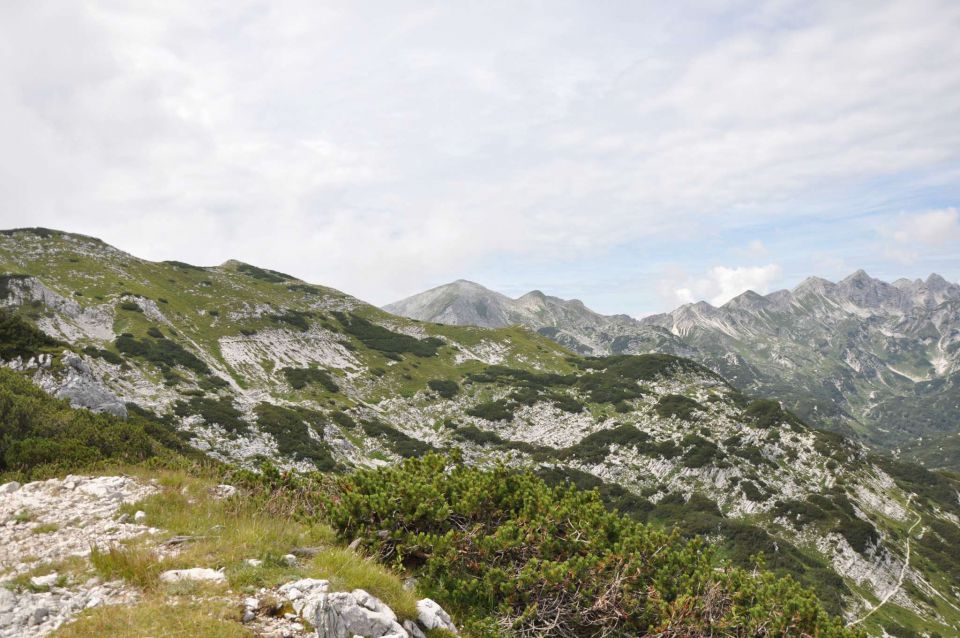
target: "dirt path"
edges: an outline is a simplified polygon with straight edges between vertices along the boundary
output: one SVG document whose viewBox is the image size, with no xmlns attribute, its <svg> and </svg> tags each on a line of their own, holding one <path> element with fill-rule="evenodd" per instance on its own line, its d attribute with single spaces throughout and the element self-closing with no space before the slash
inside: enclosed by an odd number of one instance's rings
<svg viewBox="0 0 960 638">
<path fill-rule="evenodd" d="M 917 519 L 909 529 L 907 533 L 905 561 L 901 570 L 896 586 L 887 593 L 880 602 L 864 615 L 857 619 L 848 623 L 846 627 L 851 627 L 861 623 L 882 607 L 891 598 L 901 589 L 904 578 L 910 562 L 911 550 L 911 535 L 916 526 L 921 522 L 922 517 L 917 513 Z M 914 495 L 912 493 L 908 498 L 906 505 L 908 509 Z"/>
</svg>

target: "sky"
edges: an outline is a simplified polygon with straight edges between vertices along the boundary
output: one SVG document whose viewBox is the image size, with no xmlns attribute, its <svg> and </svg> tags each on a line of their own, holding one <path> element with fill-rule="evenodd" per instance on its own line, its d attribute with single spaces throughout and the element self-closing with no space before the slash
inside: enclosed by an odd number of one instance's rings
<svg viewBox="0 0 960 638">
<path fill-rule="evenodd" d="M 0 4 L 0 227 L 43 226 L 93 235 L 142 258 L 215 265 L 233 258 L 329 285 L 380 305 L 461 277 L 515 296 L 533 289 L 583 301 L 597 311 L 640 316 L 702 299 L 719 304 L 749 288 L 762 293 L 794 285 L 811 274 L 836 280 L 860 268 L 887 280 L 938 273 L 955 282 L 960 277 L 960 4 L 954 0 L 619 2 L 611 1 L 465 2 L 224 0 L 85 1 L 6 0 Z"/>
</svg>

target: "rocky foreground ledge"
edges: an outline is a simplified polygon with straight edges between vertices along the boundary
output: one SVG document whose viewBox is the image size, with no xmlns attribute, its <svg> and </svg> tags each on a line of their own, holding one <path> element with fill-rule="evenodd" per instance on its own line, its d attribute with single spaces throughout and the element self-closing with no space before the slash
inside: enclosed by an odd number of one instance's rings
<svg viewBox="0 0 960 638">
<path fill-rule="evenodd" d="M 136 605 L 143 594 L 138 589 L 121 581 L 104 582 L 96 576 L 77 579 L 77 574 L 91 575 L 89 557 L 93 547 L 103 551 L 126 540 L 157 537 L 156 550 L 159 555 L 177 551 L 160 542 L 165 530 L 150 527 L 144 512 L 120 513 L 122 509 L 160 490 L 153 482 L 122 476 L 71 476 L 21 485 L 15 482 L 0 485 L 0 638 L 34 638 L 49 635 L 90 609 L 107 605 Z M 224 572 L 204 565 L 189 569 L 169 570 L 159 574 L 159 581 L 169 588 L 185 583 L 218 587 L 217 600 L 240 609 L 240 620 L 252 634 L 266 638 L 350 638 L 356 635 L 371 638 L 426 638 L 427 633 L 437 629 L 456 634 L 458 630 L 448 614 L 430 598 L 417 601 L 417 620 L 401 620 L 388 605 L 363 589 L 335 592 L 329 580 L 305 577 L 274 588 L 261 588 L 255 595 L 243 597 L 228 589 Z M 210 498 L 231 498 L 237 490 L 221 485 Z M 254 567 L 261 561 L 251 558 L 247 562 Z"/>
</svg>

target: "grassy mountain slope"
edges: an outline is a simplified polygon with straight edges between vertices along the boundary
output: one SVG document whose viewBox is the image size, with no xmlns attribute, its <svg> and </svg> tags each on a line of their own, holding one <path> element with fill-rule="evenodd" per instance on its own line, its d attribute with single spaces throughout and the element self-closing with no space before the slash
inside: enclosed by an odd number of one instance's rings
<svg viewBox="0 0 960 638">
<path fill-rule="evenodd" d="M 422 323 L 390 315 L 345 294 L 237 262 L 206 268 L 171 262 L 145 262 L 90 238 L 38 229 L 0 234 L 0 303 L 13 315 L 64 343 L 70 354 L 49 344 L 15 356 L 10 364 L 48 391 L 92 408 L 121 406 L 126 413 L 168 425 L 190 444 L 220 459 L 252 468 L 267 459 L 288 468 L 334 470 L 355 466 L 374 466 L 457 446 L 471 463 L 535 469 L 545 480 L 598 488 L 605 501 L 636 519 L 666 526 L 679 525 L 684 535 L 702 534 L 718 541 L 721 554 L 740 565 L 752 565 L 751 555 L 762 552 L 769 567 L 816 588 L 827 607 L 856 619 L 889 595 L 889 600 L 863 623 L 872 634 L 909 628 L 951 634 L 960 624 L 960 567 L 947 551 L 960 520 L 953 479 L 911 466 L 884 466 L 858 446 L 834 435 L 813 430 L 772 402 L 747 399 L 715 373 L 688 360 L 662 355 L 583 358 L 522 327 L 487 329 Z M 906 566 L 908 539 L 913 550 Z"/>
</svg>

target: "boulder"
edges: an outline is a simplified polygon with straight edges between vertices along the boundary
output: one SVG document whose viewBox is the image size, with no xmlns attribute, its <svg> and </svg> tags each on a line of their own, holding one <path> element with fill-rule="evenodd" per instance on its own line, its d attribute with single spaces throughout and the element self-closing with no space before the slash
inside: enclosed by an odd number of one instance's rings
<svg viewBox="0 0 960 638">
<path fill-rule="evenodd" d="M 386 636 L 396 636 L 400 638 L 409 638 L 408 632 L 397 622 L 395 614 L 381 601 L 361 589 L 353 592 L 339 592 L 321 595 L 319 602 L 312 616 L 305 617 L 317 630 L 317 638 L 350 638 L 354 636 L 362 636 L 366 638 L 382 638 Z"/>
<path fill-rule="evenodd" d="M 443 629 L 454 633 L 458 633 L 456 627 L 453 623 L 450 617 L 440 605 L 431 599 L 427 598 L 417 602 L 418 621 L 422 626 L 428 630 L 437 629 Z"/>
</svg>

